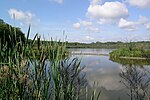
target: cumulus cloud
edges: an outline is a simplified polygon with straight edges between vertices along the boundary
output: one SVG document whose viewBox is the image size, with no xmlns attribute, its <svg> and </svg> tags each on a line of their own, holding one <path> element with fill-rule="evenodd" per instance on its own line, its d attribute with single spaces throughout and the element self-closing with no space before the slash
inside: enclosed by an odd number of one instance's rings
<svg viewBox="0 0 150 100">
<path fill-rule="evenodd" d="M 99 32 L 99 28 L 95 27 L 91 24 L 94 24 L 90 21 L 80 21 L 78 22 L 73 24 L 73 27 L 77 29 L 80 29 L 81 27 L 86 30 L 91 32 L 95 32 L 95 33 Z"/>
<path fill-rule="evenodd" d="M 149 7 L 150 3 L 150 0 L 126 0 L 126 3 L 127 1 L 130 5 L 142 8 L 146 8 Z"/>
<path fill-rule="evenodd" d="M 53 1 L 61 4 L 61 2 L 62 4 L 64 0 L 50 0 L 48 1 Z"/>
<path fill-rule="evenodd" d="M 8 10 L 8 12 L 11 18 L 14 19 L 15 16 L 15 20 L 21 21 L 20 22 L 21 25 L 27 24 L 27 25 L 31 24 L 35 24 L 41 20 L 39 19 L 37 19 L 35 15 L 36 14 L 34 14 L 30 12 L 24 12 L 20 10 L 17 10 L 12 8 Z"/>
<path fill-rule="evenodd" d="M 81 25 L 79 24 L 81 23 L 77 23 L 73 24 L 73 27 L 77 29 L 79 29 Z"/>
<path fill-rule="evenodd" d="M 118 24 L 119 28 L 121 28 L 128 31 L 133 31 L 137 30 L 137 27 L 142 26 L 143 26 L 147 29 L 149 30 L 150 28 L 150 23 L 149 19 L 144 16 L 139 16 L 139 19 L 136 21 L 127 21 L 126 19 L 122 18 L 120 20 Z"/>
<path fill-rule="evenodd" d="M 125 30 L 129 31 L 133 31 L 137 30 L 137 26 L 136 28 L 137 23 L 132 21 L 128 21 L 122 18 L 121 18 L 118 24 L 119 27 Z"/>
<path fill-rule="evenodd" d="M 106 24 L 115 23 L 120 19 L 108 19 L 102 18 L 98 20 L 97 23 L 101 25 L 105 23 Z"/>
<path fill-rule="evenodd" d="M 91 0 L 90 4 L 91 2 L 91 5 L 95 5 L 101 2 L 103 0 Z"/>
<path fill-rule="evenodd" d="M 87 16 L 91 18 L 98 19 L 99 21 L 104 20 L 102 21 L 107 20 L 114 20 L 127 17 L 128 15 L 128 10 L 124 4 L 120 2 L 116 1 L 117 2 L 106 2 L 102 5 L 97 5 L 99 4 L 95 5 L 90 5 L 88 8 L 87 12 Z"/>
</svg>

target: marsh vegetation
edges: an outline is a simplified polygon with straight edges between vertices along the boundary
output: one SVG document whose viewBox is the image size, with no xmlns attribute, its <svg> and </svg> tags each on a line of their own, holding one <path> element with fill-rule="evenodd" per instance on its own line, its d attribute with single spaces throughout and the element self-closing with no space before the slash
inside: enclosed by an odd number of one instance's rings
<svg viewBox="0 0 150 100">
<path fill-rule="evenodd" d="M 1 36 L 0 41 L 1 39 L 0 56 L 0 97 L 1 99 L 12 100 L 19 100 L 17 99 L 24 100 L 28 99 L 31 100 L 67 100 L 78 100 L 82 98 L 84 98 L 88 100 L 90 98 L 91 100 L 98 99 L 100 95 L 99 91 L 97 95 L 95 90 L 94 89 L 92 93 L 88 92 L 89 90 L 87 81 L 85 77 L 85 75 L 82 71 L 84 67 L 80 66 L 80 60 L 76 58 L 71 59 L 66 55 L 67 51 L 65 42 L 55 41 L 51 39 L 50 42 L 42 42 L 37 33 L 35 36 L 32 40 L 29 40 L 30 30 L 30 25 L 26 36 L 25 38 L 22 32 L 20 36 L 16 28 L 14 28 L 5 23 L 0 23 L 6 27 L 6 30 L 5 28 L 1 30 Z M 24 38 L 23 41 L 21 37 L 22 35 Z"/>
<path fill-rule="evenodd" d="M 33 39 L 29 39 L 30 31 L 30 25 L 26 36 L 24 36 L 20 29 L 11 26 L 7 24 L 0 20 L 2 26 L 0 30 L 0 68 L 0 99 L 9 100 L 27 100 L 25 99 L 34 100 L 96 100 L 129 100 L 149 100 L 150 71 L 149 65 L 150 65 L 149 59 L 136 59 L 117 59 L 122 56 L 133 57 L 142 57 L 149 58 L 149 50 L 144 50 L 142 45 L 139 50 L 138 47 L 134 48 L 129 48 L 135 46 L 129 46 L 128 48 L 116 50 L 112 49 L 76 49 L 74 48 L 68 49 L 70 44 L 64 41 L 50 39 L 49 41 L 45 40 L 41 40 L 40 36 L 37 33 Z M 69 51 L 74 52 L 86 52 L 104 54 L 109 54 L 110 52 L 110 57 L 105 55 L 68 55 Z M 123 44 L 119 42 L 117 43 L 105 43 L 107 44 L 119 45 Z M 149 43 L 146 41 L 148 48 Z M 96 43 L 100 45 L 102 43 Z"/>
</svg>

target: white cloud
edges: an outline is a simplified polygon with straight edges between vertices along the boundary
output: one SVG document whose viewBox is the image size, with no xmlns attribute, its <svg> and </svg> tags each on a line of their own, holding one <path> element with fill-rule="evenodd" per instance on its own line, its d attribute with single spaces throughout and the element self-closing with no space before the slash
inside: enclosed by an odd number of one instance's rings
<svg viewBox="0 0 150 100">
<path fill-rule="evenodd" d="M 127 1 L 130 5 L 135 6 L 142 8 L 145 8 L 150 7 L 150 0 L 126 0 L 126 3 Z"/>
<path fill-rule="evenodd" d="M 105 23 L 106 24 L 115 23 L 119 20 L 117 19 L 106 19 L 102 18 L 104 19 L 99 19 L 97 23 L 101 25 Z"/>
<path fill-rule="evenodd" d="M 91 26 L 92 24 L 92 22 L 88 21 L 81 21 L 80 23 L 84 26 Z"/>
<path fill-rule="evenodd" d="M 103 0 L 91 0 L 90 4 L 91 2 L 91 5 L 95 5 L 101 2 Z"/>
<path fill-rule="evenodd" d="M 106 2 L 102 5 L 97 5 L 99 4 L 95 5 L 90 5 L 88 8 L 87 12 L 87 16 L 91 18 L 98 19 L 99 21 L 104 20 L 114 20 L 127 17 L 128 15 L 128 10 L 124 4 L 117 1 L 115 2 Z"/>
<path fill-rule="evenodd" d="M 76 23 L 72 25 L 74 26 L 73 27 L 77 29 L 79 29 L 81 27 L 80 23 Z"/>
<path fill-rule="evenodd" d="M 137 23 L 132 21 L 128 21 L 122 18 L 121 18 L 118 24 L 119 27 L 125 30 L 129 31 L 133 31 L 137 30 L 137 26 L 136 28 Z"/>
<path fill-rule="evenodd" d="M 128 21 L 122 18 L 120 20 L 118 24 L 119 27 L 125 30 L 129 31 L 133 31 L 137 30 L 137 27 L 143 26 L 147 29 L 149 30 L 150 28 L 150 23 L 149 19 L 144 16 L 139 16 L 139 18 L 136 22 L 132 21 Z"/>
<path fill-rule="evenodd" d="M 94 24 L 90 21 L 88 21 L 80 20 L 80 21 L 74 24 L 73 25 L 74 28 L 79 29 L 82 27 L 84 29 L 89 32 L 89 31 L 92 32 L 96 33 L 99 32 L 99 28 L 98 28 L 92 25 Z"/>
<path fill-rule="evenodd" d="M 61 2 L 62 4 L 64 0 L 50 0 L 48 1 L 53 1 L 61 4 Z"/>
<path fill-rule="evenodd" d="M 11 18 L 14 19 L 15 16 L 15 20 L 21 21 L 20 22 L 21 25 L 28 24 L 26 25 L 33 24 L 37 24 L 35 23 L 40 22 L 40 19 L 36 19 L 36 18 L 35 14 L 34 14 L 30 12 L 24 12 L 20 10 L 17 10 L 12 8 L 8 10 L 8 12 Z"/>
<path fill-rule="evenodd" d="M 98 31 L 99 33 L 99 28 L 93 27 L 87 27 L 86 29 L 89 31 L 97 33 Z"/>
</svg>

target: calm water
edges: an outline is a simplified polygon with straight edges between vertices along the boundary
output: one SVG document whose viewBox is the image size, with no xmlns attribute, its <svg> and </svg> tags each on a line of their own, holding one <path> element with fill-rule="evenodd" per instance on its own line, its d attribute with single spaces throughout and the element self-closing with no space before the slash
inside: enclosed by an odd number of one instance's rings
<svg viewBox="0 0 150 100">
<path fill-rule="evenodd" d="M 93 82 L 95 81 L 99 83 L 98 84 L 97 88 L 100 90 L 101 90 L 101 95 L 100 100 L 130 100 L 129 96 L 127 96 L 128 90 L 126 88 L 120 81 L 123 80 L 119 75 L 123 70 L 125 66 L 122 66 L 121 64 L 114 62 L 110 60 L 109 61 L 109 56 L 105 56 L 89 55 L 72 55 L 72 57 L 79 57 L 77 58 L 82 59 L 81 62 L 81 66 L 86 66 L 83 71 L 86 72 L 86 77 L 90 86 L 93 86 Z M 94 53 L 103 54 L 107 54 L 113 50 L 114 49 L 70 49 L 71 52 L 84 53 Z M 146 66 L 149 71 L 149 69 L 146 65 L 145 68 Z"/>
<path fill-rule="evenodd" d="M 89 54 L 87 53 L 94 54 L 108 54 L 112 51 L 116 49 L 89 49 L 91 48 L 87 49 L 81 49 L 83 48 L 79 49 L 78 48 L 76 49 L 70 49 L 68 50 L 72 53 L 80 53 Z"/>
</svg>

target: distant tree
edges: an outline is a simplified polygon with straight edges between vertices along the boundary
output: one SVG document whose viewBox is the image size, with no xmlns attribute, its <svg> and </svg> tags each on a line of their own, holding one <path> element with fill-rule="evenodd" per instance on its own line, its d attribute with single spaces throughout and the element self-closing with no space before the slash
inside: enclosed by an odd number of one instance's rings
<svg viewBox="0 0 150 100">
<path fill-rule="evenodd" d="M 0 24 L 4 24 L 5 23 L 1 18 L 0 20 Z"/>
<path fill-rule="evenodd" d="M 101 44 L 101 42 L 97 41 L 96 44 Z"/>
<path fill-rule="evenodd" d="M 21 42 L 24 43 L 25 42 L 25 38 L 24 34 L 21 30 L 20 28 L 13 27 L 10 25 L 6 23 L 1 19 L 0 20 L 0 41 L 1 47 L 5 45 L 6 47 L 6 45 L 10 48 L 12 48 L 17 42 Z"/>
<path fill-rule="evenodd" d="M 117 43 L 123 43 L 121 41 L 117 41 Z"/>
</svg>

